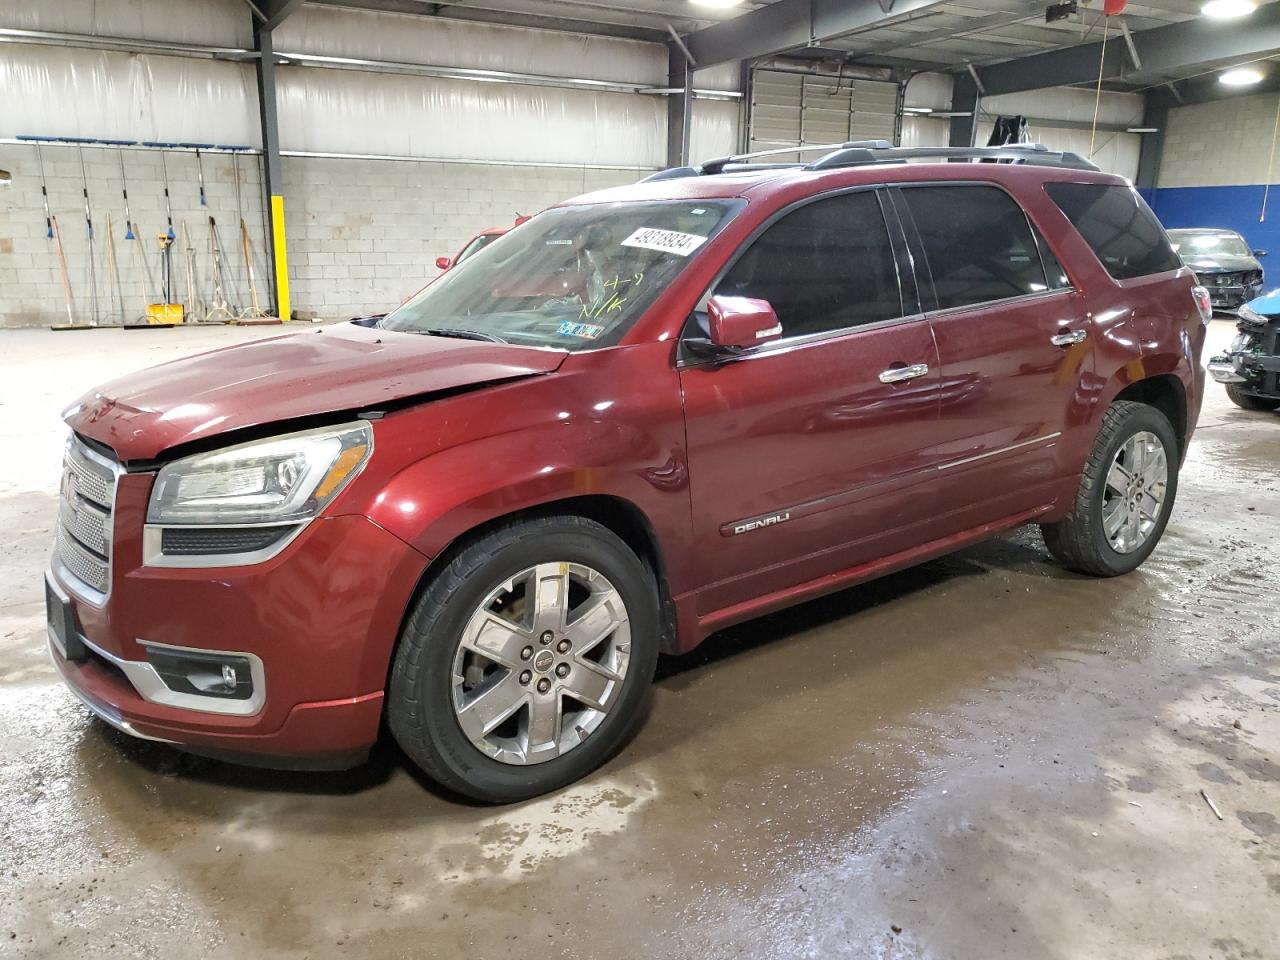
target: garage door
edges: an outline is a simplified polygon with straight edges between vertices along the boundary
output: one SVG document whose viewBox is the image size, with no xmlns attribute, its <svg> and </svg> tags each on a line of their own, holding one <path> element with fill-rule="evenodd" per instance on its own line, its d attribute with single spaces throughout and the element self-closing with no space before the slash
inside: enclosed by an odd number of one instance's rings
<svg viewBox="0 0 1280 960">
<path fill-rule="evenodd" d="M 895 83 L 790 73 L 762 69 L 753 71 L 750 117 L 750 150 L 761 150 L 784 146 L 843 142 L 848 140 L 877 139 L 895 141 L 898 87 Z"/>
</svg>

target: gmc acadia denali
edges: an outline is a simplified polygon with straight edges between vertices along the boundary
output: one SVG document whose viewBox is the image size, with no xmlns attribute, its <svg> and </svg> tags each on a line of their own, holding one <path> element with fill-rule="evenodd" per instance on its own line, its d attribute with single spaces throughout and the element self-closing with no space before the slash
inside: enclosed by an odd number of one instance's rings
<svg viewBox="0 0 1280 960">
<path fill-rule="evenodd" d="M 871 142 L 838 145 L 810 164 L 747 155 L 674 170 L 552 207 L 463 262 L 370 328 L 348 323 L 217 350 L 107 383 L 70 406 L 57 538 L 46 582 L 51 655 L 70 688 L 102 720 L 129 734 L 240 762 L 324 769 L 359 764 L 385 724 L 409 757 L 448 789 L 486 801 L 514 801 L 563 786 L 603 763 L 637 727 L 659 653 L 684 653 L 717 629 L 941 555 L 1023 524 L 1038 523 L 1051 553 L 1070 568 L 1098 576 L 1122 575 L 1146 560 L 1163 533 L 1201 401 L 1208 298 L 1132 186 L 1074 156 L 1037 147 L 904 149 Z"/>
</svg>

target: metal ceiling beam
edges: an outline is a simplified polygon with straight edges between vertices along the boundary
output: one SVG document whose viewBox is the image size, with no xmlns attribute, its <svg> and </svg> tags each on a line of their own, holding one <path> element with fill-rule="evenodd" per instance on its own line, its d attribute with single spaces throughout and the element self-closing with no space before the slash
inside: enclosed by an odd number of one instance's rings
<svg viewBox="0 0 1280 960">
<path fill-rule="evenodd" d="M 258 29 L 271 31 L 302 5 L 303 0 L 257 0 L 256 10 L 266 19 L 261 24 L 257 25 Z"/>
<path fill-rule="evenodd" d="M 684 40 L 701 68 L 726 61 L 746 59 L 781 53 L 794 49 L 819 45 L 823 42 L 899 18 L 906 14 L 939 4 L 942 0 L 824 0 L 780 0 L 771 4 L 689 34 Z"/>
<path fill-rule="evenodd" d="M 1144 68 L 1139 74 L 1131 68 L 1129 50 L 1120 35 L 1107 43 L 1103 79 L 1129 78 L 1134 79 L 1176 76 L 1196 66 L 1219 61 L 1247 62 L 1280 53 L 1280 4 L 1267 4 L 1241 20 L 1221 21 L 1201 18 L 1133 33 L 1133 46 Z M 1098 41 L 979 68 L 986 95 L 996 95 L 1097 80 L 1103 45 Z"/>
</svg>

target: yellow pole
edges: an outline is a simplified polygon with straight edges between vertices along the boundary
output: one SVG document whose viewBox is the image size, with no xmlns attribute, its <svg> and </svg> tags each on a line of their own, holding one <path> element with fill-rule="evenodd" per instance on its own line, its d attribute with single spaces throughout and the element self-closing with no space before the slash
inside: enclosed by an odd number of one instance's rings
<svg viewBox="0 0 1280 960">
<path fill-rule="evenodd" d="M 280 320 L 288 322 L 291 316 L 288 276 L 284 213 L 284 198 L 280 195 L 271 195 L 271 201 L 274 257 L 278 310 Z"/>
</svg>

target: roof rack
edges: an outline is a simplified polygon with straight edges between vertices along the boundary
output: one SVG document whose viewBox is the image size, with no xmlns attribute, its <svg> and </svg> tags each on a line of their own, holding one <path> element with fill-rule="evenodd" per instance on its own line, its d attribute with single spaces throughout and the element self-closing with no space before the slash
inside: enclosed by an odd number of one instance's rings
<svg viewBox="0 0 1280 960">
<path fill-rule="evenodd" d="M 1042 144 L 1014 144 L 996 147 L 894 147 L 886 140 L 865 140 L 834 144 L 779 148 L 714 159 L 698 165 L 669 168 L 644 178 L 644 182 L 740 171 L 778 169 L 824 170 L 867 165 L 900 163 L 912 160 L 972 160 L 1016 163 L 1096 171 L 1100 170 L 1095 164 L 1075 153 L 1050 151 Z M 811 151 L 826 150 L 825 155 L 811 162 L 751 163 L 755 158 Z"/>
</svg>

